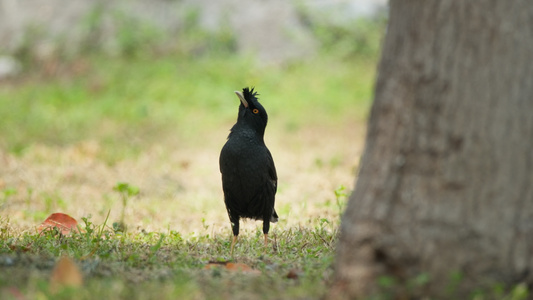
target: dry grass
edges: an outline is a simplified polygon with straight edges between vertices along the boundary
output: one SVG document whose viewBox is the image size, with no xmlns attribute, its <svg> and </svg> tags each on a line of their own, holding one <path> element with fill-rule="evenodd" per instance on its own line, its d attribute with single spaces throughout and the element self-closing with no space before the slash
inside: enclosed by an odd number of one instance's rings
<svg viewBox="0 0 533 300">
<path fill-rule="evenodd" d="M 229 232 L 229 225 L 223 201 L 218 163 L 218 156 L 231 124 L 224 124 L 220 129 L 198 136 L 189 143 L 163 136 L 159 142 L 148 147 L 140 155 L 122 160 L 111 166 L 99 158 L 103 146 L 97 142 L 88 140 L 64 147 L 34 145 L 22 154 L 17 156 L 2 151 L 0 158 L 3 166 L 0 170 L 0 190 L 16 190 L 15 194 L 4 197 L 2 204 L 2 215 L 9 217 L 12 226 L 22 229 L 29 229 L 43 221 L 46 216 L 54 212 L 64 212 L 76 218 L 91 216 L 94 223 L 101 225 L 110 209 L 110 221 L 119 220 L 122 207 L 119 194 L 112 189 L 120 181 L 140 188 L 140 194 L 129 200 L 126 210 L 126 222 L 130 230 L 139 230 L 163 232 L 173 230 L 186 234 L 204 232 Z M 310 126 L 288 132 L 275 124 L 270 124 L 267 130 L 266 142 L 274 156 L 278 171 L 279 185 L 276 207 L 281 219 L 280 226 L 287 227 L 305 225 L 319 217 L 337 221 L 340 211 L 336 204 L 334 190 L 342 185 L 351 189 L 362 148 L 364 126 L 359 122 L 330 126 Z M 253 228 L 259 224 L 251 221 L 244 224 L 244 228 Z"/>
</svg>

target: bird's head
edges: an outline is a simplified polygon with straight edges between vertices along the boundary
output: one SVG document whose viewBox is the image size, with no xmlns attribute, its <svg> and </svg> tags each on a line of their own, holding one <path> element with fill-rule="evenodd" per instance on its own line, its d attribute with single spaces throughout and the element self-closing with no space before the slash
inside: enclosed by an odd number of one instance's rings
<svg viewBox="0 0 533 300">
<path fill-rule="evenodd" d="M 259 102 L 257 97 L 258 93 L 254 91 L 254 88 L 251 89 L 247 88 L 243 88 L 242 92 L 236 90 L 235 93 L 238 97 L 240 101 L 238 120 L 237 122 L 243 122 L 249 124 L 260 132 L 264 132 L 266 126 L 268 121 L 268 116 L 266 111 L 262 105 Z"/>
</svg>

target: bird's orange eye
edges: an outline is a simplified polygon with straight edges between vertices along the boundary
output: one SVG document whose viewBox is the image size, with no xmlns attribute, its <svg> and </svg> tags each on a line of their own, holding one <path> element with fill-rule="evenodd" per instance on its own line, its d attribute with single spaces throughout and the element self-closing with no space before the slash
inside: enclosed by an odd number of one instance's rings
<svg viewBox="0 0 533 300">
<path fill-rule="evenodd" d="M 254 109 L 252 110 L 254 114 L 258 114 L 259 110 L 258 109 Z"/>
</svg>

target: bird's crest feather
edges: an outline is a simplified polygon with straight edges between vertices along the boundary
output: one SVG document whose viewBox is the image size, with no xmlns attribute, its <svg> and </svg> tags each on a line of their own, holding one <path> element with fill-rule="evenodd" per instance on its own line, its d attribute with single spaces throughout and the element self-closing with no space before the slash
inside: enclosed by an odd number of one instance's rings
<svg viewBox="0 0 533 300">
<path fill-rule="evenodd" d="M 247 100 L 248 102 L 253 101 L 258 101 L 258 99 L 256 96 L 260 95 L 258 93 L 254 91 L 254 87 L 251 88 L 251 90 L 247 87 L 245 88 L 243 88 L 243 95 L 246 101 Z"/>
</svg>

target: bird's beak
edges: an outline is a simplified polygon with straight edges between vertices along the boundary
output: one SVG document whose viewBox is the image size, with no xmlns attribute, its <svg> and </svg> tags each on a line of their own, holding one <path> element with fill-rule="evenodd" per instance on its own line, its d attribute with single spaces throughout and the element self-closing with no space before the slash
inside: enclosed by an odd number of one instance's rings
<svg viewBox="0 0 533 300">
<path fill-rule="evenodd" d="M 244 107 L 248 108 L 248 103 L 244 97 L 244 95 L 239 91 L 235 91 L 235 93 L 238 97 L 241 102 L 244 106 Z"/>
</svg>

